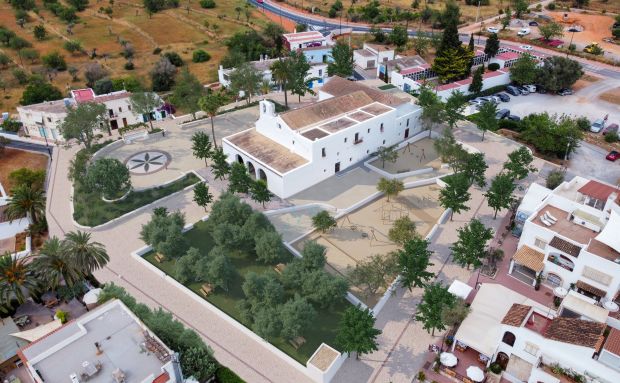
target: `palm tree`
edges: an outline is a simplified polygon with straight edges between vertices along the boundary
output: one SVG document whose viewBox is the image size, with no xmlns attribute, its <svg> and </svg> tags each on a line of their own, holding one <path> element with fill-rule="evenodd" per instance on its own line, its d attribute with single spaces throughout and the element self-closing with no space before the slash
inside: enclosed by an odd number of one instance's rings
<svg viewBox="0 0 620 383">
<path fill-rule="evenodd" d="M 30 222 L 34 224 L 38 223 L 39 217 L 44 215 L 45 207 L 45 198 L 43 190 L 26 185 L 21 185 L 11 190 L 12 196 L 5 212 L 6 217 L 10 220 L 20 219 L 25 216 L 29 218 Z"/>
<path fill-rule="evenodd" d="M 30 256 L 23 257 L 19 259 L 7 251 L 0 258 L 0 299 L 4 304 L 8 303 L 12 298 L 16 298 L 21 305 L 25 300 L 24 290 L 31 291 L 37 289 L 37 282 L 31 269 L 31 265 L 28 261 Z"/>
<path fill-rule="evenodd" d="M 289 60 L 279 58 L 279 60 L 273 63 L 271 67 L 272 73 L 277 83 L 279 83 L 281 87 L 284 92 L 285 103 L 285 107 L 288 108 L 287 93 L 287 85 L 289 81 L 292 70 Z"/>
<path fill-rule="evenodd" d="M 63 241 L 66 248 L 66 253 L 71 258 L 71 262 L 75 268 L 85 275 L 91 273 L 107 264 L 109 257 L 103 245 L 98 242 L 90 242 L 91 234 L 86 232 L 78 231 L 67 233 L 64 241 Z"/>
<path fill-rule="evenodd" d="M 200 108 L 210 117 L 212 134 L 213 142 L 216 149 L 217 147 L 217 141 L 215 135 L 214 126 L 214 122 L 213 118 L 217 115 L 219 108 L 223 106 L 225 102 L 225 98 L 219 93 L 211 92 L 199 99 L 198 103 Z"/>
<path fill-rule="evenodd" d="M 261 92 L 263 94 L 263 98 L 264 100 L 266 96 L 271 90 L 271 84 L 270 80 L 265 80 L 265 79 L 261 82 L 260 86 Z"/>
<path fill-rule="evenodd" d="M 48 288 L 54 289 L 60 285 L 63 279 L 68 286 L 72 286 L 77 282 L 81 280 L 84 275 L 77 269 L 73 263 L 71 258 L 68 254 L 66 244 L 58 238 L 54 236 L 46 241 L 33 262 L 33 268 L 41 277 L 46 283 Z"/>
</svg>

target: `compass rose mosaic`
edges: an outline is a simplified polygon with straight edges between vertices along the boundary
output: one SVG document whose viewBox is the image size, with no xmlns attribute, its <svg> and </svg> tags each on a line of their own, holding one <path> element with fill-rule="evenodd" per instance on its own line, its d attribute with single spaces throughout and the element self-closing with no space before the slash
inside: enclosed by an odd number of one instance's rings
<svg viewBox="0 0 620 383">
<path fill-rule="evenodd" d="M 150 150 L 137 153 L 128 158 L 125 163 L 131 174 L 144 175 L 153 173 L 165 168 L 170 161 L 170 155 L 166 152 L 155 150 Z"/>
</svg>

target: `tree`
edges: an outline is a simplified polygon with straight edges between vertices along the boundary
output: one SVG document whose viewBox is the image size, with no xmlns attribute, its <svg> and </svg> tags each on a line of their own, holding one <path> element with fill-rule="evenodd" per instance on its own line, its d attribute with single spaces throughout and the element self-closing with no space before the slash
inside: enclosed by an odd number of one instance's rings
<svg viewBox="0 0 620 383">
<path fill-rule="evenodd" d="M 466 203 L 468 202 L 471 196 L 468 190 L 471 184 L 467 176 L 462 173 L 458 173 L 451 176 L 446 186 L 440 190 L 439 201 L 440 205 L 446 209 L 451 209 L 451 214 L 450 219 L 452 222 L 454 213 L 458 213 L 470 210 Z"/>
<path fill-rule="evenodd" d="M 429 133 L 429 137 L 431 138 L 433 126 L 438 123 L 442 122 L 445 111 L 444 106 L 437 94 L 428 86 L 422 86 L 418 98 L 417 102 L 423 110 L 420 117 Z"/>
<path fill-rule="evenodd" d="M 4 214 L 6 218 L 12 221 L 26 216 L 32 224 L 37 224 L 42 217 L 44 220 L 45 204 L 45 199 L 44 192 L 41 188 L 37 188 L 26 185 L 19 185 L 11 190 L 12 194 Z"/>
<path fill-rule="evenodd" d="M 454 305 L 450 306 L 445 306 L 441 312 L 442 322 L 449 326 L 457 326 L 465 320 L 467 316 L 471 311 L 471 309 L 467 303 L 461 298 L 456 298 Z"/>
<path fill-rule="evenodd" d="M 83 47 L 81 41 L 77 40 L 68 40 L 63 44 L 63 48 L 67 51 L 72 54 L 79 53 L 83 51 Z"/>
<path fill-rule="evenodd" d="M 30 79 L 22 95 L 20 102 L 21 105 L 28 105 L 40 103 L 47 101 L 59 100 L 63 98 L 61 91 L 50 83 L 38 76 L 35 76 Z M 14 72 L 15 74 L 19 72 Z"/>
<path fill-rule="evenodd" d="M 480 66 L 474 73 L 472 80 L 468 88 L 468 91 L 474 94 L 478 94 L 481 92 L 483 85 L 483 80 L 484 66 Z"/>
<path fill-rule="evenodd" d="M 235 68 L 229 75 L 230 87 L 234 92 L 238 94 L 242 92 L 247 96 L 247 104 L 251 103 L 251 98 L 253 94 L 257 94 L 259 92 L 261 83 L 263 79 L 262 72 L 258 71 L 251 63 L 242 63 Z"/>
<path fill-rule="evenodd" d="M 408 35 L 407 31 L 404 26 L 397 24 L 392 29 L 388 37 L 388 41 L 396 46 L 400 50 L 407 44 L 408 40 Z"/>
<path fill-rule="evenodd" d="M 496 117 L 497 111 L 497 105 L 493 102 L 487 102 L 479 107 L 479 111 L 476 117 L 476 124 L 478 128 L 483 132 L 481 141 L 484 141 L 485 132 L 489 130 L 493 131 L 497 130 L 498 126 L 498 121 Z"/>
<path fill-rule="evenodd" d="M 450 249 L 451 249 L 454 262 L 468 269 L 472 266 L 475 268 L 481 267 L 483 258 L 486 258 L 486 245 L 489 240 L 493 238 L 493 230 L 485 227 L 482 222 L 474 218 L 464 227 L 457 229 L 458 239 Z"/>
<path fill-rule="evenodd" d="M 279 56 L 283 46 L 283 35 L 285 31 L 281 25 L 271 22 L 269 22 L 263 30 L 263 35 L 267 38 L 268 42 L 273 48 L 273 56 Z"/>
<path fill-rule="evenodd" d="M 381 178 L 377 185 L 377 190 L 383 193 L 387 196 L 387 201 L 389 202 L 391 197 L 396 197 L 400 192 L 404 190 L 404 185 L 402 181 L 398 179 L 391 179 Z"/>
<path fill-rule="evenodd" d="M 528 7 L 529 5 L 529 1 L 527 0 L 512 0 L 514 11 L 515 9 L 515 18 L 520 19 L 522 18 L 522 14 L 526 12 L 527 12 Z"/>
<path fill-rule="evenodd" d="M 313 322 L 317 315 L 316 311 L 310 303 L 304 298 L 297 296 L 288 301 L 281 307 L 279 315 L 282 325 L 281 335 L 286 339 L 293 339 L 303 334 L 305 329 L 307 329 Z"/>
<path fill-rule="evenodd" d="M 98 242 L 91 242 L 91 234 L 86 232 L 78 231 L 76 232 L 72 231 L 66 234 L 63 243 L 66 247 L 66 251 L 72 263 L 85 275 L 91 274 L 95 271 L 105 266 L 109 261 L 109 257 L 103 245 Z"/>
<path fill-rule="evenodd" d="M 313 227 L 317 230 L 321 231 L 322 233 L 326 233 L 336 226 L 337 224 L 336 220 L 325 210 L 323 210 L 318 213 L 312 217 L 312 221 Z"/>
<path fill-rule="evenodd" d="M 531 55 L 526 53 L 519 57 L 515 63 L 510 67 L 510 77 L 511 81 L 517 84 L 522 85 L 535 83 L 537 76 L 538 61 Z"/>
<path fill-rule="evenodd" d="M 229 179 L 228 191 L 231 193 L 243 193 L 247 194 L 249 191 L 253 181 L 248 172 L 246 167 L 240 163 L 236 162 L 232 164 Z"/>
<path fill-rule="evenodd" d="M 5 303 L 9 303 L 12 299 L 16 299 L 19 304 L 24 303 L 26 298 L 25 291 L 34 291 L 37 287 L 37 281 L 31 271 L 32 267 L 29 256 L 19 258 L 14 256 L 8 250 L 2 255 L 0 255 L 0 300 Z"/>
<path fill-rule="evenodd" d="M 556 92 L 561 89 L 567 88 L 571 88 L 576 81 L 583 76 L 584 72 L 581 64 L 574 60 L 559 56 L 551 56 L 543 60 L 543 65 L 537 70 L 537 83 L 549 91 Z"/>
<path fill-rule="evenodd" d="M 208 280 L 214 287 L 218 287 L 228 292 L 229 286 L 233 279 L 235 274 L 235 269 L 227 256 L 220 252 L 221 249 L 216 247 L 210 253 L 211 260 L 208 263 Z M 213 254 L 216 249 L 218 249 L 218 254 Z"/>
<path fill-rule="evenodd" d="M 313 82 L 320 78 L 315 77 L 307 78 L 311 66 L 303 52 L 299 51 L 300 52 L 292 52 L 289 59 L 291 62 L 291 73 L 290 86 L 291 94 L 298 95 L 299 102 L 301 102 L 301 97 L 308 93 L 312 95 L 317 94 L 311 87 Z"/>
<path fill-rule="evenodd" d="M 549 40 L 554 37 L 559 37 L 563 36 L 563 26 L 556 22 L 549 22 L 551 23 L 543 24 L 539 25 L 539 30 L 540 34 L 544 40 Z"/>
<path fill-rule="evenodd" d="M 510 7 L 507 7 L 504 12 L 504 16 L 503 16 L 501 21 L 502 25 L 502 30 L 505 30 L 510 24 L 512 17 L 512 11 Z"/>
<path fill-rule="evenodd" d="M 531 165 L 534 159 L 529 149 L 522 145 L 520 148 L 508 154 L 508 161 L 505 162 L 503 166 L 503 170 L 506 170 L 508 175 L 515 180 L 524 180 L 531 172 L 535 172 L 538 170 L 533 166 Z"/>
<path fill-rule="evenodd" d="M 197 63 L 206 62 L 210 60 L 211 56 L 207 52 L 202 49 L 199 49 L 192 52 L 192 62 Z"/>
<path fill-rule="evenodd" d="M 42 189 L 45 182 L 46 174 L 45 170 L 32 170 L 28 168 L 21 168 L 11 172 L 9 175 L 9 180 L 15 187 L 25 185 L 32 188 L 37 189 Z"/>
<path fill-rule="evenodd" d="M 194 157 L 205 160 L 205 168 L 207 165 L 207 159 L 211 157 L 213 152 L 213 146 L 210 139 L 209 135 L 201 131 L 198 131 L 193 134 L 191 139 L 192 143 L 192 149 Z"/>
<path fill-rule="evenodd" d="M 162 57 L 155 65 L 150 73 L 151 77 L 152 87 L 153 91 L 167 91 L 171 89 L 175 83 L 175 77 L 177 70 L 176 66 L 173 65 L 168 58 Z"/>
<path fill-rule="evenodd" d="M 466 97 L 461 91 L 457 90 L 458 91 L 453 91 L 446 101 L 444 108 L 445 117 L 446 121 L 451 129 L 455 127 L 457 122 L 463 118 L 462 112 L 464 111 L 467 101 Z"/>
<path fill-rule="evenodd" d="M 188 250 L 186 254 L 182 256 L 176 261 L 175 266 L 175 276 L 178 281 L 183 284 L 187 284 L 196 282 L 197 278 L 197 267 L 203 259 L 204 257 L 197 248 L 192 247 Z"/>
<path fill-rule="evenodd" d="M 417 312 L 415 316 L 416 321 L 422 322 L 424 329 L 431 332 L 433 337 L 435 330 L 445 330 L 446 324 L 443 320 L 442 314 L 446 309 L 454 306 L 456 299 L 456 297 L 448 291 L 447 287 L 444 287 L 440 281 L 426 286 L 424 292 L 422 299 L 417 308 Z"/>
<path fill-rule="evenodd" d="M 98 80 L 105 78 L 109 75 L 108 71 L 98 63 L 94 61 L 94 63 L 89 64 L 86 68 L 84 72 L 84 76 L 86 80 L 87 87 L 93 87 Z"/>
<path fill-rule="evenodd" d="M 199 182 L 194 188 L 194 196 L 193 201 L 198 205 L 202 207 L 207 211 L 207 205 L 213 201 L 213 195 L 209 192 L 209 188 L 205 182 Z"/>
<path fill-rule="evenodd" d="M 404 244 L 413 239 L 419 237 L 419 235 L 416 230 L 416 225 L 408 216 L 404 216 L 395 220 L 392 227 L 389 230 L 388 234 L 388 238 L 393 242 L 401 246 L 404 246 Z"/>
<path fill-rule="evenodd" d="M 134 114 L 138 116 L 142 116 L 142 118 L 149 122 L 151 132 L 153 130 L 152 117 L 153 112 L 163 103 L 157 94 L 153 92 L 133 92 L 130 97 L 130 102 L 132 109 L 131 109 Z"/>
<path fill-rule="evenodd" d="M 473 52 L 471 52 L 461 44 L 458 33 L 458 25 L 460 16 L 458 5 L 453 2 L 446 3 L 446 10 L 442 16 L 445 27 L 442 35 L 442 39 L 432 66 L 433 71 L 437 74 L 442 83 L 447 83 L 457 79 L 465 77 L 468 73 L 470 63 L 473 57 Z"/>
<path fill-rule="evenodd" d="M 212 153 L 211 157 L 212 161 L 211 168 L 215 179 L 224 180 L 230 172 L 230 166 L 227 161 L 227 155 L 224 153 L 222 148 L 215 148 Z"/>
<path fill-rule="evenodd" d="M 144 242 L 152 247 L 156 252 L 161 254 L 166 257 L 173 258 L 179 258 L 187 252 L 188 246 L 186 241 L 182 234 L 182 231 L 185 224 L 185 217 L 178 211 L 171 214 L 164 208 L 154 210 L 150 220 L 147 224 L 143 225 L 140 233 L 140 237 Z"/>
<path fill-rule="evenodd" d="M 555 169 L 551 171 L 550 171 L 548 175 L 547 176 L 546 183 L 546 187 L 549 189 L 553 190 L 559 186 L 563 181 L 564 183 L 565 173 L 560 170 Z"/>
<path fill-rule="evenodd" d="M 104 198 L 112 199 L 119 197 L 131 189 L 131 181 L 128 167 L 115 158 L 102 158 L 95 161 L 88 167 L 84 184 L 92 191 L 100 191 Z"/>
<path fill-rule="evenodd" d="M 485 195 L 487 199 L 488 205 L 494 209 L 494 219 L 496 218 L 499 210 L 510 207 L 514 201 L 513 193 L 516 187 L 514 180 L 510 174 L 504 173 L 499 173 L 493 180 L 489 189 Z"/>
<path fill-rule="evenodd" d="M 188 111 L 192 114 L 192 118 L 196 120 L 196 112 L 200 110 L 199 103 L 200 98 L 204 95 L 205 89 L 197 78 L 186 68 L 181 72 L 174 85 L 171 100 L 177 106 Z"/>
<path fill-rule="evenodd" d="M 385 162 L 395 163 L 398 159 L 398 153 L 396 149 L 395 145 L 387 147 L 383 146 L 380 146 L 377 151 L 377 156 L 382 162 L 382 168 L 385 168 Z"/>
<path fill-rule="evenodd" d="M 60 131 L 65 140 L 75 139 L 87 148 L 91 147 L 92 143 L 95 139 L 95 130 L 99 128 L 102 123 L 107 125 L 107 121 L 106 117 L 107 111 L 105 104 L 90 102 L 78 103 L 76 107 L 67 109 L 67 114 L 63 121 L 59 126 Z"/>
<path fill-rule="evenodd" d="M 206 348 L 194 347 L 184 351 L 181 356 L 181 367 L 183 372 L 188 376 L 192 376 L 200 382 L 204 382 L 213 376 L 219 367 L 217 362 Z"/>
<path fill-rule="evenodd" d="M 579 141 L 583 138 L 584 132 L 577 125 L 576 121 L 572 118 L 565 115 L 559 116 L 546 113 L 532 114 L 525 117 L 522 121 L 522 128 L 521 137 L 524 142 L 531 144 L 540 152 L 549 155 L 553 155 L 558 158 L 562 158 L 566 157 L 579 146 Z"/>
<path fill-rule="evenodd" d="M 63 71 L 67 69 L 67 65 L 63 55 L 56 51 L 54 51 L 42 57 L 42 62 L 47 68 L 52 70 Z"/>
<path fill-rule="evenodd" d="M 45 241 L 38 254 L 33 262 L 33 269 L 45 283 L 45 287 L 54 290 L 64 281 L 68 286 L 72 286 L 83 278 L 81 272 L 71 262 L 66 251 L 66 247 L 58 237 L 54 236 Z"/>
<path fill-rule="evenodd" d="M 499 50 L 500 46 L 500 42 L 498 37 L 496 33 L 492 33 L 487 39 L 485 45 L 484 53 L 488 55 L 490 57 L 495 57 L 497 54 Z"/>
<path fill-rule="evenodd" d="M 354 64 L 353 55 L 353 49 L 343 42 L 338 41 L 336 45 L 332 47 L 331 56 L 331 60 L 328 64 L 327 71 L 329 76 L 350 77 L 353 73 Z"/>
<path fill-rule="evenodd" d="M 258 259 L 259 260 L 266 264 L 274 264 L 281 260 L 283 255 L 282 239 L 279 233 L 272 231 L 267 231 L 256 237 L 255 251 Z"/>
<path fill-rule="evenodd" d="M 381 330 L 374 328 L 375 319 L 372 313 L 368 308 L 362 309 L 359 305 L 354 307 L 349 307 L 344 313 L 340 322 L 336 339 L 336 343 L 340 348 L 340 350 L 346 353 L 356 352 L 356 360 L 360 355 L 378 350 L 377 336 L 381 334 Z"/>
<path fill-rule="evenodd" d="M 94 84 L 93 91 L 98 95 L 105 94 L 109 93 L 113 91 L 113 84 L 110 78 L 104 78 L 99 80 Z"/>
<path fill-rule="evenodd" d="M 431 41 L 425 32 L 418 29 L 415 36 L 411 39 L 415 53 L 421 56 L 426 56 L 430 47 Z"/>
<path fill-rule="evenodd" d="M 395 275 L 399 272 L 398 259 L 394 251 L 384 255 L 372 255 L 371 257 L 356 263 L 354 268 L 348 272 L 347 277 L 353 286 L 361 290 L 363 295 L 367 298 L 377 293 L 380 289 L 387 290 Z"/>
<path fill-rule="evenodd" d="M 29 60 L 31 64 L 33 64 L 40 58 L 40 54 L 39 53 L 36 49 L 28 48 L 22 48 L 19 52 L 19 56 L 26 60 Z"/>
<path fill-rule="evenodd" d="M 0 68 L 5 68 L 11 63 L 11 59 L 10 58 L 7 54 L 0 52 Z"/>
<path fill-rule="evenodd" d="M 466 153 L 464 158 L 465 160 L 461 167 L 461 173 L 466 176 L 468 180 L 470 185 L 475 184 L 480 188 L 486 187 L 485 173 L 488 167 L 487 163 L 486 163 L 484 158 L 484 154 L 480 152 L 476 153 Z"/>
<path fill-rule="evenodd" d="M 198 102 L 199 107 L 209 116 L 211 124 L 212 137 L 214 146 L 217 150 L 218 147 L 214 127 L 214 117 L 216 116 L 219 109 L 221 107 L 225 104 L 226 100 L 222 94 L 218 92 L 210 92 L 201 98 Z"/>
<path fill-rule="evenodd" d="M 47 35 L 47 32 L 44 26 L 40 24 L 34 27 L 33 30 L 34 35 L 37 40 L 41 41 L 45 39 Z"/>
<path fill-rule="evenodd" d="M 418 237 L 406 242 L 402 250 L 397 250 L 397 260 L 401 278 L 401 286 L 411 291 L 414 287 L 423 287 L 434 277 L 433 273 L 427 271 L 428 267 L 433 265 L 430 261 L 432 252 L 428 250 L 429 241 Z"/>
<path fill-rule="evenodd" d="M 291 74 L 293 70 L 290 60 L 280 58 L 280 59 L 274 62 L 271 67 L 272 74 L 275 80 L 280 86 L 284 93 L 285 103 L 285 107 L 288 108 L 287 89 L 291 79 Z"/>
<path fill-rule="evenodd" d="M 265 208 L 265 203 L 269 202 L 273 195 L 268 189 L 267 184 L 265 180 L 259 179 L 252 183 L 250 189 L 250 193 L 251 197 L 254 201 L 262 204 L 263 208 Z"/>
</svg>

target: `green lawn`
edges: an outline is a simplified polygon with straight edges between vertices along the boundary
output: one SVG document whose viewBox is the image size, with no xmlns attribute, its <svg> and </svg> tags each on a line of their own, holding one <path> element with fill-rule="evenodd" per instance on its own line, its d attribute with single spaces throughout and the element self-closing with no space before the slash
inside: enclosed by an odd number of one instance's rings
<svg viewBox="0 0 620 383">
<path fill-rule="evenodd" d="M 344 311 L 350 304 L 344 299 L 342 304 L 338 304 L 332 309 L 318 310 L 317 317 L 312 328 L 308 329 L 304 335 L 306 343 L 297 350 L 282 338 L 277 338 L 268 341 L 299 362 L 304 365 L 317 348 L 324 342 L 335 348 L 334 341 L 340 319 Z M 237 271 L 236 279 L 231 283 L 229 291 L 218 289 L 211 293 L 206 300 L 239 322 L 247 326 L 241 319 L 236 304 L 245 297 L 241 287 L 245 279 L 244 277 L 250 270 L 260 274 L 262 273 L 273 272 L 274 265 L 266 265 L 257 262 L 255 258 L 239 252 L 229 254 L 230 259 Z M 204 254 L 208 253 L 214 245 L 209 229 L 208 223 L 200 221 L 196 224 L 193 229 L 185 233 L 187 239 L 191 247 L 196 247 Z M 143 256 L 146 260 L 160 269 L 174 278 L 174 261 L 165 261 L 159 264 L 154 258 L 155 253 L 151 252 Z M 201 283 L 187 285 L 188 287 L 200 296 L 204 297 L 199 291 Z"/>
<path fill-rule="evenodd" d="M 95 226 L 100 225 L 178 191 L 199 181 L 199 179 L 194 173 L 189 173 L 184 177 L 165 186 L 134 192 L 133 191 L 122 201 L 108 203 L 102 200 L 99 192 L 86 192 L 79 181 L 74 183 L 74 194 L 73 198 L 74 210 L 74 217 L 75 221 L 82 225 L 89 226 Z"/>
</svg>

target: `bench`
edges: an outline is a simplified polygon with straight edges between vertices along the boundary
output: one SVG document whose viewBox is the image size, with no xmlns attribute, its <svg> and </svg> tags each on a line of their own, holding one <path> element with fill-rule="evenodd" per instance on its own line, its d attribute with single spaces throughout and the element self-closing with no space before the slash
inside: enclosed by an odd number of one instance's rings
<svg viewBox="0 0 620 383">
<path fill-rule="evenodd" d="M 213 286 L 210 284 L 203 284 L 200 289 L 200 292 L 204 295 L 205 299 L 213 290 Z"/>
<path fill-rule="evenodd" d="M 165 261 L 165 257 L 161 254 L 160 253 L 156 253 L 155 258 L 155 260 L 159 263 L 161 263 Z"/>
<path fill-rule="evenodd" d="M 299 336 L 289 340 L 289 342 L 296 350 L 298 349 L 305 344 L 306 341 L 304 337 Z"/>
<path fill-rule="evenodd" d="M 282 274 L 284 270 L 286 267 L 286 265 L 282 263 L 278 263 L 274 268 L 274 272 L 275 270 L 278 274 Z"/>
</svg>

